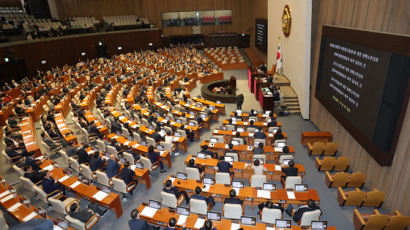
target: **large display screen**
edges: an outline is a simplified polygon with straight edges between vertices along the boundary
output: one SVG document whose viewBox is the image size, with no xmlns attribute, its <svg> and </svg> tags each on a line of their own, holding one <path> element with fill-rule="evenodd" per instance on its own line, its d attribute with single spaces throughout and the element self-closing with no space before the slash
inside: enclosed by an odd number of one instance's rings
<svg viewBox="0 0 410 230">
<path fill-rule="evenodd" d="M 315 95 L 319 100 L 351 134 L 373 157 L 381 166 L 391 165 L 402 122 L 409 97 L 410 57 L 410 37 L 355 30 L 343 28 L 324 26 L 322 31 L 321 46 Z"/>
<path fill-rule="evenodd" d="M 262 52 L 267 53 L 267 34 L 268 27 L 267 29 L 268 24 L 267 23 L 267 19 L 256 19 L 255 22 L 255 47 L 262 51 Z"/>
</svg>

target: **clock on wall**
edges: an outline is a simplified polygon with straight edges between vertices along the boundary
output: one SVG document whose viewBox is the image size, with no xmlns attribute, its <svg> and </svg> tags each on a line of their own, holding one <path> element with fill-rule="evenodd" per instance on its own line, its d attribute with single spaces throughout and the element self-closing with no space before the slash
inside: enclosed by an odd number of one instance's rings
<svg viewBox="0 0 410 230">
<path fill-rule="evenodd" d="M 288 37 L 290 33 L 291 27 L 291 18 L 290 9 L 288 5 L 285 5 L 283 12 L 282 19 L 282 30 L 285 37 Z"/>
</svg>

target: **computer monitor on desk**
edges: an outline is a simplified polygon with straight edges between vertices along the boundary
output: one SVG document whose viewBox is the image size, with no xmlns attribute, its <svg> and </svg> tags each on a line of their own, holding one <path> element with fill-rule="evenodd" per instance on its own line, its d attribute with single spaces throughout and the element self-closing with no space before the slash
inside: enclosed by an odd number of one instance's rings
<svg viewBox="0 0 410 230">
<path fill-rule="evenodd" d="M 291 220 L 277 219 L 275 221 L 275 228 L 291 228 Z"/>
<path fill-rule="evenodd" d="M 232 139 L 231 144 L 235 146 L 239 146 L 240 144 L 241 143 L 237 140 L 233 140 Z"/>
<path fill-rule="evenodd" d="M 151 208 L 160 209 L 161 209 L 161 202 L 153 200 L 149 200 L 149 205 Z"/>
<path fill-rule="evenodd" d="M 233 181 L 232 183 L 232 187 L 235 188 L 244 188 L 244 184 L 243 181 Z"/>
<path fill-rule="evenodd" d="M 177 173 L 177 178 L 183 180 L 187 180 L 187 174 L 186 173 L 178 172 Z"/>
<path fill-rule="evenodd" d="M 294 189 L 295 187 L 295 192 L 307 192 L 308 190 L 308 185 L 306 184 L 295 184 Z"/>
<path fill-rule="evenodd" d="M 254 217 L 242 216 L 241 219 L 241 224 L 245 225 L 249 225 L 252 226 L 256 225 L 256 218 Z"/>
<path fill-rule="evenodd" d="M 177 206 L 176 212 L 178 213 L 176 214 L 187 216 L 191 215 L 190 214 L 189 208 L 188 208 Z"/>
<path fill-rule="evenodd" d="M 311 229 L 314 230 L 326 230 L 327 228 L 327 221 L 312 221 L 311 224 Z"/>
<path fill-rule="evenodd" d="M 215 212 L 209 212 L 207 213 L 207 217 L 209 220 L 216 221 L 220 221 L 221 219 L 221 213 Z"/>
<path fill-rule="evenodd" d="M 203 183 L 205 184 L 212 185 L 216 182 L 215 181 L 213 178 L 205 177 L 203 179 Z"/>
</svg>

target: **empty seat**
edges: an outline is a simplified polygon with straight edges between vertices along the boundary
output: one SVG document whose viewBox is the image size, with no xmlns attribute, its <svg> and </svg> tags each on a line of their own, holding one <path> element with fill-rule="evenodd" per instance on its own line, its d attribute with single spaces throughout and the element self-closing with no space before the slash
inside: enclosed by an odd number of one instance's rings
<svg viewBox="0 0 410 230">
<path fill-rule="evenodd" d="M 374 191 L 367 192 L 366 197 L 363 202 L 362 206 L 367 206 L 380 208 L 383 203 L 385 194 L 384 192 L 376 189 L 372 190 Z"/>
<path fill-rule="evenodd" d="M 317 210 L 305 212 L 303 214 L 300 221 L 300 226 L 310 226 L 312 221 L 318 221 L 320 218 L 321 213 L 320 209 L 317 209 Z"/>
<path fill-rule="evenodd" d="M 308 154 L 311 155 L 322 155 L 324 151 L 325 147 L 325 143 L 323 142 L 314 142 L 313 144 L 309 143 L 308 144 Z"/>
<path fill-rule="evenodd" d="M 187 179 L 200 180 L 201 180 L 201 173 L 200 173 L 198 168 L 196 168 L 186 167 Z"/>
<path fill-rule="evenodd" d="M 325 177 L 325 181 L 327 185 L 329 188 L 334 187 L 346 187 L 350 175 L 348 173 L 344 172 L 339 172 L 333 175 L 332 175 L 328 172 L 326 172 Z"/>
<path fill-rule="evenodd" d="M 261 214 L 261 218 L 262 222 L 270 224 L 275 224 L 276 219 L 282 219 L 282 213 L 280 209 L 274 209 L 266 208 L 267 207 L 263 208 Z"/>
<path fill-rule="evenodd" d="M 252 175 L 250 179 L 251 187 L 262 188 L 263 188 L 263 184 L 266 183 L 267 180 L 266 175 Z"/>
<path fill-rule="evenodd" d="M 323 160 L 320 160 L 317 156 L 316 159 L 316 168 L 320 171 L 332 171 L 335 166 L 336 158 L 334 157 L 324 157 Z"/>
<path fill-rule="evenodd" d="M 324 150 L 323 155 L 328 156 L 332 156 L 336 155 L 338 147 L 338 144 L 335 142 L 327 142 L 324 148 Z"/>
<path fill-rule="evenodd" d="M 295 184 L 301 184 L 302 182 L 302 177 L 300 176 L 287 176 L 285 182 L 284 188 L 287 189 L 294 189 Z"/>
<path fill-rule="evenodd" d="M 376 210 L 374 210 L 373 214 L 369 215 L 364 215 L 360 214 L 358 210 L 354 208 L 353 217 L 353 223 L 355 227 L 356 230 L 380 230 L 384 229 L 388 222 L 389 218 L 387 215 L 382 215 Z M 395 230 L 399 230 L 399 228 L 394 228 Z"/>
<path fill-rule="evenodd" d="M 231 180 L 230 173 L 222 172 L 216 172 L 215 177 L 215 183 L 218 184 L 229 184 L 229 185 L 231 184 Z"/>
<path fill-rule="evenodd" d="M 338 201 L 340 206 L 356 206 L 360 207 L 364 201 L 365 197 L 366 197 L 366 193 L 357 189 L 353 191 L 343 191 L 339 186 L 337 195 Z"/>
<path fill-rule="evenodd" d="M 236 220 L 240 219 L 243 214 L 243 210 L 242 205 L 238 204 L 230 204 L 228 203 L 223 205 L 223 214 L 225 218 L 230 219 L 236 219 Z"/>
<path fill-rule="evenodd" d="M 363 173 L 359 172 L 355 172 L 351 174 L 349 179 L 348 180 L 346 188 L 347 187 L 358 188 L 362 188 L 364 185 L 366 179 L 366 175 Z"/>
<path fill-rule="evenodd" d="M 351 158 L 345 157 L 338 157 L 334 164 L 335 164 L 334 169 L 333 167 L 333 171 L 347 171 L 349 167 L 350 159 Z"/>
</svg>

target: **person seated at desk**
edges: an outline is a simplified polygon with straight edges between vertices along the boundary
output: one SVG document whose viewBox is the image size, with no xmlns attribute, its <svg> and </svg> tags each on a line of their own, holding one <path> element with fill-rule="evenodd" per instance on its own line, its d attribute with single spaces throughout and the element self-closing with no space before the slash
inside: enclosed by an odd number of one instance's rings
<svg viewBox="0 0 410 230">
<path fill-rule="evenodd" d="M 283 134 L 282 135 L 282 131 L 280 127 L 275 134 L 274 136 L 274 140 L 280 140 L 285 138 Z"/>
<path fill-rule="evenodd" d="M 213 224 L 211 220 L 206 220 L 204 224 L 199 230 L 217 230 L 217 228 L 213 227 Z"/>
<path fill-rule="evenodd" d="M 258 113 L 253 109 L 251 109 L 249 115 L 250 116 L 257 116 Z"/>
<path fill-rule="evenodd" d="M 100 154 L 98 151 L 94 153 L 90 160 L 90 167 L 91 171 L 95 172 L 96 171 L 100 169 L 103 169 L 103 166 L 105 162 L 100 156 Z"/>
<path fill-rule="evenodd" d="M 224 204 L 238 204 L 242 205 L 242 203 L 243 201 L 237 198 L 235 198 L 236 196 L 236 192 L 233 188 L 231 191 L 230 189 L 229 195 L 230 197 L 229 198 L 225 198 L 224 200 Z"/>
<path fill-rule="evenodd" d="M 42 161 L 34 159 L 34 155 L 35 155 L 34 151 L 30 151 L 29 153 L 28 151 L 25 161 L 25 165 L 29 165 L 31 166 L 33 170 L 38 170 L 38 171 L 42 169 L 39 166 L 41 165 Z"/>
<path fill-rule="evenodd" d="M 42 185 L 43 191 L 48 194 L 49 194 L 55 191 L 56 190 L 58 190 L 64 193 L 62 194 L 65 194 L 65 189 L 59 185 L 54 182 L 56 181 L 52 178 L 51 177 L 52 173 L 51 172 L 47 172 L 42 181 Z"/>
<path fill-rule="evenodd" d="M 95 123 L 95 121 L 91 121 L 89 124 L 89 126 L 87 130 L 89 135 L 95 135 L 99 137 L 100 135 L 99 129 L 97 127 Z"/>
<path fill-rule="evenodd" d="M 140 216 L 140 215 L 137 209 L 133 209 L 131 213 L 131 220 L 129 220 L 128 225 L 131 230 L 143 230 L 150 229 L 148 224 L 146 221 L 139 218 Z"/>
<path fill-rule="evenodd" d="M 13 114 L 10 114 L 8 118 L 8 122 L 7 122 L 9 126 L 12 130 L 13 131 L 17 130 L 15 129 L 19 130 L 20 128 L 18 127 L 18 123 L 20 122 L 18 118 L 17 120 L 17 116 Z"/>
<path fill-rule="evenodd" d="M 298 176 L 298 168 L 293 166 L 295 166 L 295 164 L 293 160 L 290 160 L 288 163 L 288 167 L 282 167 L 281 171 L 285 174 L 281 176 L 285 182 L 287 176 Z"/>
<path fill-rule="evenodd" d="M 159 153 L 155 151 L 154 146 L 150 145 L 148 148 L 148 157 L 150 160 L 152 164 L 159 163 L 160 167 L 161 173 L 165 172 L 164 166 L 162 160 L 160 159 L 160 155 Z"/>
<path fill-rule="evenodd" d="M 240 132 L 237 131 L 235 135 L 235 138 L 239 138 L 243 140 L 243 144 L 246 145 L 246 140 L 240 136 Z"/>
<path fill-rule="evenodd" d="M 259 204 L 258 206 L 260 213 L 261 213 L 264 208 L 273 209 L 279 209 L 283 215 L 284 209 L 281 205 L 282 204 L 275 204 L 273 203 L 269 200 L 265 202 Z"/>
<path fill-rule="evenodd" d="M 18 115 L 20 116 L 24 116 L 25 115 L 25 111 L 27 111 L 23 108 L 22 101 L 21 101 L 17 103 L 14 108 L 14 112 Z"/>
<path fill-rule="evenodd" d="M 261 130 L 263 129 L 257 129 L 254 135 L 254 139 L 266 139 L 266 134 Z"/>
<path fill-rule="evenodd" d="M 162 138 L 159 132 L 161 131 L 161 129 L 158 125 L 155 129 L 155 133 L 154 131 L 151 135 L 151 138 L 153 138 L 157 144 L 158 143 L 162 140 Z"/>
<path fill-rule="evenodd" d="M 207 201 L 206 202 L 207 205 L 211 204 L 211 208 L 212 207 L 215 205 L 214 198 L 211 196 L 207 197 L 200 195 L 202 191 L 202 190 L 198 185 L 195 189 L 195 194 L 191 196 L 190 200 L 191 199 L 195 199 Z"/>
<path fill-rule="evenodd" d="M 43 132 L 41 134 L 42 139 L 47 145 L 48 146 L 51 148 L 49 149 L 53 151 L 58 149 L 61 148 L 61 144 L 59 143 L 58 143 L 49 137 Z"/>
<path fill-rule="evenodd" d="M 168 226 L 167 228 L 164 228 L 164 230 L 169 230 L 176 229 L 176 226 L 177 220 L 173 217 L 169 219 Z M 186 221 L 183 226 L 183 230 L 187 229 L 185 228 L 186 226 Z"/>
<path fill-rule="evenodd" d="M 253 154 L 264 154 L 264 144 L 261 142 L 259 142 L 258 145 L 258 147 L 253 149 Z"/>
<path fill-rule="evenodd" d="M 41 181 L 42 181 L 44 177 L 46 174 L 46 172 L 42 172 L 33 170 L 31 166 L 32 165 L 25 165 L 23 168 L 25 172 L 23 176 L 29 179 L 34 183 L 36 184 Z"/>
<path fill-rule="evenodd" d="M 117 133 L 115 134 L 121 133 L 121 131 L 122 125 L 119 123 L 118 118 L 114 118 L 114 121 L 111 122 L 111 132 L 113 133 Z"/>
<path fill-rule="evenodd" d="M 189 204 L 189 198 L 186 192 L 184 191 L 180 191 L 172 185 L 172 181 L 171 180 L 167 180 L 165 184 L 165 186 L 162 191 L 166 192 L 167 193 L 174 194 L 178 200 L 181 195 L 183 195 L 185 199 L 185 203 L 188 204 Z"/>
<path fill-rule="evenodd" d="M 207 145 L 203 145 L 202 148 L 201 153 L 208 155 L 206 156 L 212 156 L 210 157 L 214 159 L 216 158 L 217 160 L 217 153 L 215 152 L 211 152 L 213 151 L 208 150 L 208 146 Z"/>
<path fill-rule="evenodd" d="M 294 221 L 297 223 L 301 220 L 302 217 L 304 212 L 308 212 L 317 210 L 319 209 L 320 211 L 320 207 L 316 205 L 315 200 L 314 202 L 311 198 L 307 201 L 307 205 L 298 206 L 300 207 L 296 210 L 292 204 L 289 204 L 286 210 L 286 211 L 288 214 L 288 215 L 292 216 Z"/>
<path fill-rule="evenodd" d="M 238 154 L 239 153 L 235 150 L 233 150 L 233 144 L 229 143 L 231 144 L 228 144 L 228 149 L 225 153 L 225 154 L 230 153 Z"/>
<path fill-rule="evenodd" d="M 193 132 L 188 128 L 185 129 L 185 125 L 183 123 L 180 128 L 181 130 L 185 130 L 187 136 L 187 140 L 188 142 L 192 142 L 194 139 L 194 132 Z"/>
<path fill-rule="evenodd" d="M 76 210 L 79 208 L 77 203 L 74 203 L 70 205 L 69 211 L 68 215 L 73 218 L 79 220 L 84 223 L 87 223 L 94 215 L 95 214 L 94 211 L 90 210 Z"/>
<path fill-rule="evenodd" d="M 109 159 L 107 161 L 106 169 L 106 173 L 109 178 L 111 178 L 118 174 L 119 168 L 120 170 L 120 165 L 119 165 L 115 156 L 115 154 L 110 154 Z"/>
<path fill-rule="evenodd" d="M 118 153 L 123 151 L 123 149 L 120 144 L 121 143 L 119 143 L 114 139 L 112 139 L 111 144 L 111 146 L 115 148 L 117 150 L 117 154 Z"/>
<path fill-rule="evenodd" d="M 241 116 L 238 116 L 238 114 L 235 110 L 233 113 L 233 118 L 235 118 L 238 122 L 238 120 L 241 121 L 243 120 Z"/>
<path fill-rule="evenodd" d="M 270 123 L 269 121 L 267 125 L 269 127 L 276 127 L 277 125 L 277 123 L 276 118 L 274 118 L 273 116 L 269 118 L 271 119 Z"/>
<path fill-rule="evenodd" d="M 188 163 L 188 166 L 186 167 L 192 168 L 196 168 L 198 169 L 200 174 L 202 174 L 203 171 L 204 173 L 204 169 L 203 165 L 202 167 L 196 165 L 195 163 L 195 159 L 191 158 Z"/>
<path fill-rule="evenodd" d="M 135 172 L 129 168 L 130 164 L 127 160 L 123 165 L 125 167 L 123 167 L 118 175 L 118 177 L 122 179 L 127 185 L 131 183 L 133 180 L 137 185 L 138 183 L 138 181 L 134 178 L 135 176 Z M 132 195 L 132 190 L 130 192 Z"/>
<path fill-rule="evenodd" d="M 69 157 L 72 157 L 77 155 L 78 148 L 73 146 L 74 142 L 69 142 L 67 147 L 66 152 Z"/>
<path fill-rule="evenodd" d="M 230 171 L 230 170 L 233 166 L 228 162 L 227 163 L 224 159 L 224 156 L 220 156 L 219 158 L 219 162 L 217 163 L 218 171 L 219 172 L 224 172 L 233 174 Z"/>
<path fill-rule="evenodd" d="M 86 148 L 87 150 L 88 146 L 87 144 L 83 144 L 85 145 L 77 151 L 78 161 L 79 164 L 89 163 L 91 159 L 91 156 L 87 153 Z"/>
<path fill-rule="evenodd" d="M 256 161 L 255 159 L 253 163 L 255 164 L 252 167 L 252 168 L 254 171 L 254 175 L 264 175 L 264 172 L 268 170 L 262 165 L 260 165 L 260 162 L 257 158 Z"/>
<path fill-rule="evenodd" d="M 15 147 L 14 149 L 14 143 L 12 142 L 6 142 L 7 147 L 6 147 L 5 151 L 7 155 L 11 158 L 12 158 L 12 162 L 16 162 L 20 160 L 25 156 L 26 156 L 27 152 L 25 149 L 21 150 L 22 151 L 17 151 Z"/>
<path fill-rule="evenodd" d="M 248 128 L 256 128 L 256 126 L 254 124 L 254 120 L 250 120 L 249 123 Z"/>
</svg>

